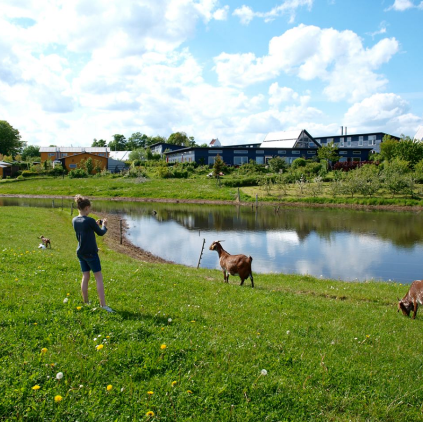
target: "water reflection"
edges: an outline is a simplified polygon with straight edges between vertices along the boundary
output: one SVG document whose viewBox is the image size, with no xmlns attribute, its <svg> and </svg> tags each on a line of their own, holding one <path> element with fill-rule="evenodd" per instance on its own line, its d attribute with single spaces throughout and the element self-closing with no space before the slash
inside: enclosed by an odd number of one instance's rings
<svg viewBox="0 0 423 422">
<path fill-rule="evenodd" d="M 319 277 L 347 280 L 394 280 L 406 283 L 423 276 L 423 269 L 420 263 L 423 250 L 423 214 L 409 212 L 359 211 L 332 209 L 281 209 L 277 213 L 272 207 L 264 207 L 257 210 L 245 207 L 123 202 L 94 200 L 93 205 L 94 211 L 125 214 L 129 225 L 129 238 L 135 244 L 166 259 L 187 265 L 196 266 L 204 237 L 206 241 L 206 247 L 201 263 L 201 267 L 218 268 L 217 252 L 208 251 L 208 247 L 213 240 L 225 239 L 224 248 L 231 253 L 242 253 L 253 256 L 253 272 L 276 272 L 309 274 Z M 52 206 L 52 200 L 3 199 L 0 205 Z M 64 207 L 70 208 L 71 200 L 64 200 Z M 55 200 L 55 207 L 61 207 L 61 200 Z"/>
</svg>

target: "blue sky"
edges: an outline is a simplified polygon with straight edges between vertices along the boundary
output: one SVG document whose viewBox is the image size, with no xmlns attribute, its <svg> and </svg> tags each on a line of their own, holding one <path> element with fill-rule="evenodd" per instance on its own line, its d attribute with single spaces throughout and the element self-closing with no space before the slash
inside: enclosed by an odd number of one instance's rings
<svg viewBox="0 0 423 422">
<path fill-rule="evenodd" d="M 312 136 L 333 135 L 340 132 L 340 126 L 347 126 L 349 134 L 381 131 L 396 135 L 413 136 L 423 122 L 422 47 L 423 0 L 273 0 L 252 1 L 196 0 L 74 0 L 3 0 L 0 12 L 0 120 L 6 120 L 19 130 L 24 140 L 32 145 L 89 146 L 94 138 L 110 140 L 116 132 L 128 137 L 135 132 L 166 136 L 176 131 L 184 131 L 202 144 L 218 137 L 224 145 L 262 141 L 268 132 L 295 129 L 307 129 Z"/>
</svg>

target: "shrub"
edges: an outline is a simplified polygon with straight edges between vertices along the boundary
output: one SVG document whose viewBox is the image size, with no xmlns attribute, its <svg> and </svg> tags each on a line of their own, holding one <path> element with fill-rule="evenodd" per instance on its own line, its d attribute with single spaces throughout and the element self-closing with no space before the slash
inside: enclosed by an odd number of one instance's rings
<svg viewBox="0 0 423 422">
<path fill-rule="evenodd" d="M 291 165 L 291 169 L 295 170 L 296 169 L 300 167 L 305 167 L 307 163 L 305 159 L 303 158 L 298 158 L 294 160 Z"/>
<path fill-rule="evenodd" d="M 80 169 L 74 169 L 69 172 L 69 178 L 87 178 L 88 176 L 88 174 L 86 170 L 82 169 L 78 168 Z"/>
<path fill-rule="evenodd" d="M 232 187 L 242 187 L 253 186 L 257 186 L 257 177 L 255 176 L 250 176 L 246 177 L 236 177 L 224 179 L 221 179 L 221 183 L 223 186 Z"/>
<path fill-rule="evenodd" d="M 37 176 L 40 174 L 34 171 L 28 170 L 23 170 L 21 176 L 22 176 L 26 178 L 31 177 Z"/>
</svg>

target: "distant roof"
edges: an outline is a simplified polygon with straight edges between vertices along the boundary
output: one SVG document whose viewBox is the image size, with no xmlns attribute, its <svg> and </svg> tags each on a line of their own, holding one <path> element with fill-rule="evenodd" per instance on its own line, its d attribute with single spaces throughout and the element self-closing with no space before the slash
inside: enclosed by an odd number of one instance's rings
<svg viewBox="0 0 423 422">
<path fill-rule="evenodd" d="M 66 152 L 64 153 L 73 152 L 78 153 L 85 152 L 89 153 L 100 152 L 108 152 L 110 148 L 106 147 L 40 147 L 40 152 Z"/>
<path fill-rule="evenodd" d="M 110 151 L 109 156 L 109 158 L 111 158 L 115 160 L 123 161 L 128 160 L 129 155 L 131 151 Z"/>
<path fill-rule="evenodd" d="M 417 131 L 415 135 L 414 134 L 414 139 L 419 139 L 417 140 L 423 141 L 423 126 L 419 126 Z"/>
<path fill-rule="evenodd" d="M 303 132 L 308 135 L 309 138 L 314 139 L 304 130 L 299 129 L 299 130 L 272 132 L 267 134 L 263 142 L 261 143 L 260 148 L 270 148 L 268 147 L 277 148 L 293 148 L 299 139 Z"/>
<path fill-rule="evenodd" d="M 2 168 L 11 167 L 12 165 L 12 164 L 2 161 L 0 161 L 0 167 Z"/>
</svg>

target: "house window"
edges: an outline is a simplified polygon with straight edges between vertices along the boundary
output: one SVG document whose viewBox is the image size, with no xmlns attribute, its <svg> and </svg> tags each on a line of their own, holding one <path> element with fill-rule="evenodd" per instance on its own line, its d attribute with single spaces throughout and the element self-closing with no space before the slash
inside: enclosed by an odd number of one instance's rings
<svg viewBox="0 0 423 422">
<path fill-rule="evenodd" d="M 334 139 L 332 138 L 327 138 L 327 143 L 330 144 L 328 143 L 333 143 Z"/>
<path fill-rule="evenodd" d="M 322 142 L 320 139 L 316 139 L 316 143 L 317 141 L 320 145 L 321 144 L 325 141 Z"/>
<path fill-rule="evenodd" d="M 307 154 L 314 155 L 316 154 L 316 151 L 307 151 Z"/>
<path fill-rule="evenodd" d="M 347 155 L 347 151 L 339 151 L 339 154 L 342 155 Z"/>
<path fill-rule="evenodd" d="M 363 141 L 364 137 L 363 136 L 359 136 L 358 145 L 359 146 L 363 146 Z"/>
<path fill-rule="evenodd" d="M 264 157 L 262 156 L 258 157 L 256 157 L 256 163 L 259 164 L 264 164 Z"/>
<path fill-rule="evenodd" d="M 347 147 L 351 147 L 351 137 L 347 137 Z"/>
<path fill-rule="evenodd" d="M 376 135 L 369 135 L 368 138 L 368 145 L 370 146 L 374 146 L 376 143 Z"/>
<path fill-rule="evenodd" d="M 234 158 L 234 165 L 241 165 L 245 163 L 248 163 L 248 156 L 237 156 L 235 157 Z"/>
<path fill-rule="evenodd" d="M 77 165 L 75 164 L 69 164 L 69 168 L 72 168 L 73 169 L 77 167 Z"/>
<path fill-rule="evenodd" d="M 356 155 L 361 155 L 361 152 L 359 151 L 353 151 L 353 154 Z"/>
<path fill-rule="evenodd" d="M 261 151 L 256 151 L 256 154 L 264 154 L 264 151 L 260 150 Z"/>
<path fill-rule="evenodd" d="M 316 146 L 314 142 L 309 142 L 308 145 L 309 148 L 312 148 Z"/>
<path fill-rule="evenodd" d="M 208 153 L 211 154 L 222 154 L 223 152 L 223 150 L 216 150 L 212 149 L 214 150 L 209 150 Z"/>
<path fill-rule="evenodd" d="M 344 147 L 344 139 L 345 138 L 341 137 L 339 142 L 339 146 L 342 147 Z"/>
<path fill-rule="evenodd" d="M 278 154 L 286 154 L 286 150 L 278 150 Z"/>
<path fill-rule="evenodd" d="M 235 150 L 234 153 L 237 154 L 245 154 L 249 152 L 246 150 Z"/>
<path fill-rule="evenodd" d="M 299 155 L 300 153 L 300 151 L 292 151 L 292 154 L 295 155 Z"/>
<path fill-rule="evenodd" d="M 48 153 L 48 156 L 51 157 L 56 155 L 56 153 Z"/>
</svg>

